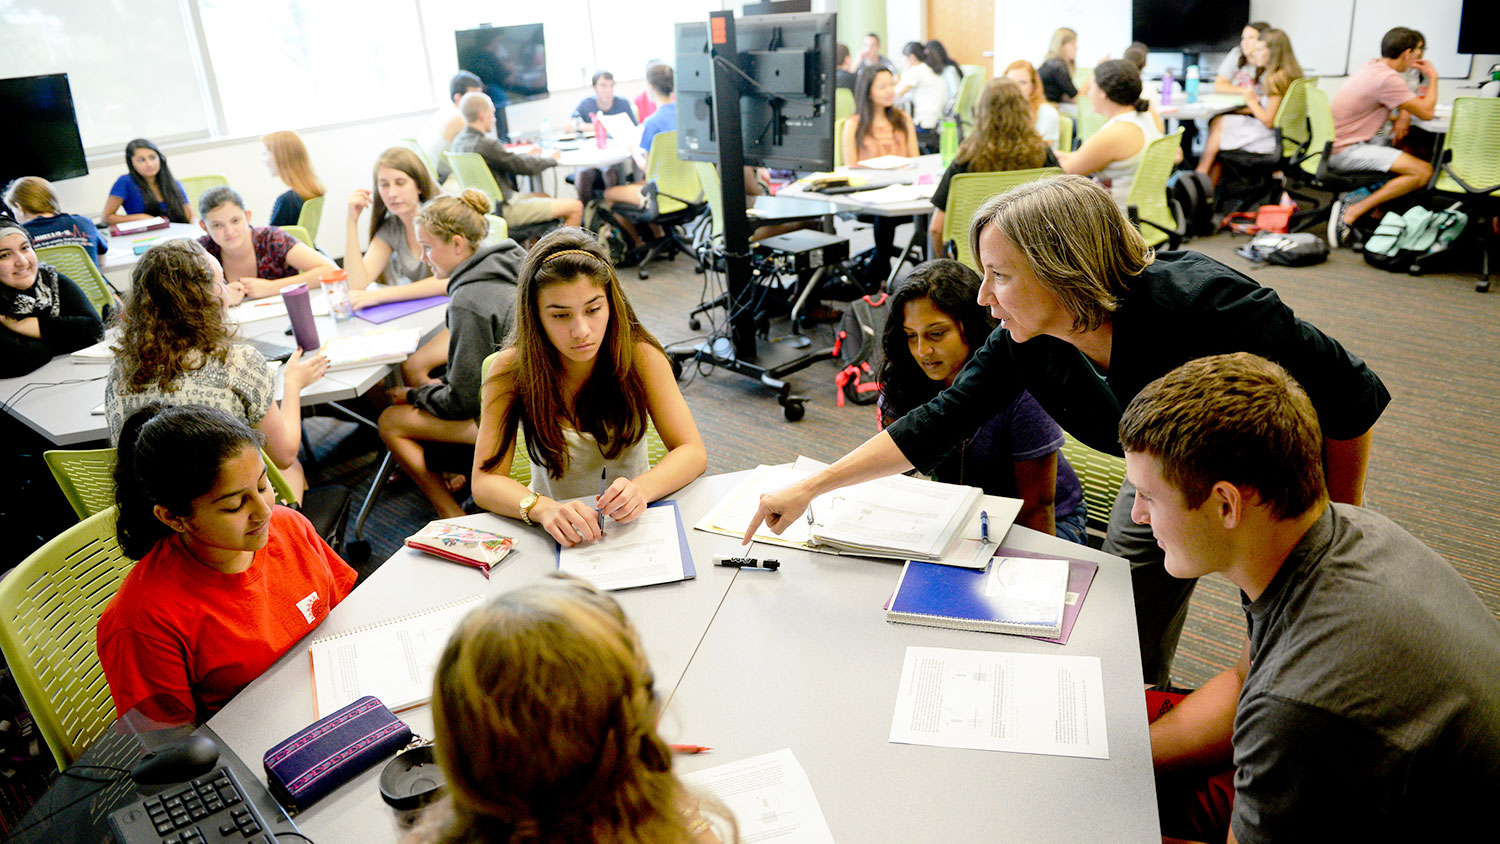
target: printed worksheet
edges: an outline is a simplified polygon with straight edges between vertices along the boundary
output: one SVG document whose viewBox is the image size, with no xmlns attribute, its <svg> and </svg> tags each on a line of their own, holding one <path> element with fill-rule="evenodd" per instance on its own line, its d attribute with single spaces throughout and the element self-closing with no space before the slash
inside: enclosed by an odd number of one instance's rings
<svg viewBox="0 0 1500 844">
<path fill-rule="evenodd" d="M 560 571 L 580 577 L 602 590 L 616 590 L 685 580 L 685 573 L 676 505 L 649 507 L 637 518 L 625 524 L 604 520 L 604 536 L 598 541 L 559 549 L 558 566 Z"/>
<path fill-rule="evenodd" d="M 691 790 L 712 795 L 733 813 L 738 825 L 739 842 L 783 842 L 787 844 L 833 844 L 833 838 L 807 776 L 790 749 L 783 750 L 682 775 L 681 779 Z M 726 829 L 714 828 L 721 840 L 727 840 Z M 710 823 L 719 819 L 709 816 Z"/>
<path fill-rule="evenodd" d="M 901 743 L 1102 759 L 1109 758 L 1106 732 L 1100 659 L 1089 656 L 1062 656 L 918 647 L 907 647 L 889 741 Z"/>
</svg>

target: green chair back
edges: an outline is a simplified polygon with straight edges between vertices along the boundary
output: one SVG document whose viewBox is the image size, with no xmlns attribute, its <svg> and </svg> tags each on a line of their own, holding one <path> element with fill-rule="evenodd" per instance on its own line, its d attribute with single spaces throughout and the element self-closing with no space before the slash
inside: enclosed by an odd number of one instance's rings
<svg viewBox="0 0 1500 844">
<path fill-rule="evenodd" d="M 658 133 L 653 139 L 647 162 L 647 179 L 656 182 L 658 192 L 657 205 L 658 216 L 675 213 L 690 208 L 689 202 L 700 203 L 704 192 L 698 173 L 692 162 L 681 159 L 677 153 L 676 130 Z"/>
<path fill-rule="evenodd" d="M 1112 509 L 1126 475 L 1125 461 L 1119 457 L 1092 449 L 1065 433 L 1065 442 L 1061 451 L 1079 478 L 1088 514 L 1088 525 L 1102 534 L 1107 530 Z"/>
<path fill-rule="evenodd" d="M 1074 121 L 1070 116 L 1059 113 L 1059 138 L 1057 146 L 1057 150 L 1066 152 L 1073 150 L 1074 130 Z"/>
<path fill-rule="evenodd" d="M 1449 131 L 1445 137 L 1444 151 L 1451 154 L 1451 158 L 1440 170 L 1434 186 L 1440 191 L 1468 195 L 1500 195 L 1500 127 L 1500 97 L 1459 97 L 1454 99 Z M 1459 183 L 1460 178 L 1469 188 Z"/>
<path fill-rule="evenodd" d="M 296 225 L 304 229 L 309 237 L 305 242 L 312 246 L 318 233 L 325 200 L 325 196 L 321 195 L 304 201 Z"/>
<path fill-rule="evenodd" d="M 1085 98 L 1083 95 L 1086 90 L 1086 86 L 1090 83 L 1093 71 L 1093 67 L 1075 67 L 1071 79 L 1080 95 L 1074 99 L 1081 100 Z"/>
<path fill-rule="evenodd" d="M 268 480 L 274 491 L 276 503 L 291 507 L 297 507 L 299 498 L 269 454 L 262 447 L 261 454 L 267 473 Z"/>
<path fill-rule="evenodd" d="M 984 83 L 983 72 L 966 74 L 961 81 L 958 93 L 955 99 L 954 110 L 963 128 L 970 129 L 975 125 L 975 109 Z"/>
<path fill-rule="evenodd" d="M 65 497 L 81 521 L 115 505 L 114 469 L 116 462 L 116 448 L 111 448 L 84 450 L 54 450 L 43 452 L 44 460 Z"/>
<path fill-rule="evenodd" d="M 492 213 L 484 216 L 489 224 L 487 234 L 482 245 L 492 245 L 504 240 L 508 237 L 508 223 L 501 217 Z"/>
<path fill-rule="evenodd" d="M 856 113 L 856 105 L 852 90 L 840 87 L 835 90 L 835 121 L 841 121 Z"/>
<path fill-rule="evenodd" d="M 195 214 L 201 195 L 210 188 L 229 185 L 229 181 L 225 176 L 217 174 L 204 174 L 196 176 L 182 177 L 180 181 L 187 195 L 189 207 L 193 209 Z"/>
<path fill-rule="evenodd" d="M 481 154 L 444 151 L 444 157 L 462 187 L 466 189 L 471 188 L 479 190 L 489 196 L 495 208 L 503 205 L 503 194 L 488 165 Z"/>
<path fill-rule="evenodd" d="M 1174 168 L 1177 152 L 1180 148 L 1183 129 L 1178 130 L 1148 143 L 1143 152 L 1127 197 L 1127 205 L 1135 208 L 1139 220 L 1154 223 L 1139 228 L 1148 246 L 1154 246 L 1169 239 L 1169 235 L 1157 227 L 1175 231 L 1179 226 L 1171 207 L 1168 191 L 1168 180 Z"/>
<path fill-rule="evenodd" d="M 1330 100 L 1326 92 L 1316 85 L 1308 85 L 1303 88 L 1309 138 L 1308 153 L 1299 166 L 1309 175 L 1316 176 L 1319 171 L 1319 164 L 1327 144 L 1333 141 L 1335 137 L 1333 117 L 1331 111 Z"/>
<path fill-rule="evenodd" d="M 1080 95 L 1076 100 L 1077 112 L 1077 121 L 1075 127 L 1075 135 L 1081 141 L 1085 140 L 1099 130 L 1107 122 L 1107 118 L 1101 115 L 1093 109 L 1087 96 Z"/>
<path fill-rule="evenodd" d="M 971 251 L 968 239 L 969 224 L 974 214 L 987 200 L 1016 186 L 1063 173 L 1060 168 L 1045 168 L 983 173 L 962 173 L 954 176 L 950 183 L 942 233 L 942 244 L 952 239 L 957 245 L 957 260 L 978 271 L 977 261 Z"/>
<path fill-rule="evenodd" d="M 76 283 L 87 296 L 95 308 L 102 316 L 106 307 L 114 302 L 113 293 L 96 265 L 83 247 L 77 244 L 60 244 L 58 245 L 37 247 L 35 251 L 38 261 L 51 265 Z"/>
<path fill-rule="evenodd" d="M 426 167 L 435 184 L 442 185 L 438 177 L 438 169 L 429 156 L 425 147 L 416 138 L 400 138 L 399 144 L 413 151 Z M 452 170 L 451 159 L 449 165 Z M 445 150 L 444 155 L 448 155 Z"/>
<path fill-rule="evenodd" d="M 1282 157 L 1287 158 L 1295 158 L 1310 140 L 1307 117 L 1307 90 L 1309 86 L 1316 87 L 1317 77 L 1302 77 L 1290 83 L 1279 104 L 1273 120 L 1273 127 L 1280 130 L 1282 141 Z"/>
<path fill-rule="evenodd" d="M 960 69 L 964 77 L 972 76 L 978 76 L 983 82 L 988 72 L 984 66 L 972 64 L 961 64 Z"/>
<path fill-rule="evenodd" d="M 115 710 L 96 650 L 97 621 L 133 563 L 117 544 L 114 508 L 110 507 L 69 528 L 37 550 L 0 581 L 0 650 L 42 735 L 61 770 L 72 764 L 115 720 Z"/>
<path fill-rule="evenodd" d="M 303 227 L 299 225 L 285 225 L 278 227 L 285 233 L 291 236 L 301 243 L 316 248 L 311 236 L 309 232 Z"/>
<path fill-rule="evenodd" d="M 834 154 L 833 159 L 835 168 L 842 167 L 845 163 L 843 159 L 842 146 L 842 135 L 846 125 L 848 117 L 836 120 L 834 130 Z"/>
<path fill-rule="evenodd" d="M 710 226 L 707 232 L 711 241 L 723 236 L 723 204 L 722 187 L 715 164 L 711 162 L 698 161 L 694 162 L 706 201 L 710 209 Z M 835 148 L 837 156 L 838 144 Z"/>
</svg>

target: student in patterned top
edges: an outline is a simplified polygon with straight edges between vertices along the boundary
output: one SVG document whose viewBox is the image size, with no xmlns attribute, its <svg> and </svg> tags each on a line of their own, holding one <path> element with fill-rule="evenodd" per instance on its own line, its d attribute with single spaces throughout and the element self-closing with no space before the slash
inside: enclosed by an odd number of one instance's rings
<svg viewBox="0 0 1500 844">
<path fill-rule="evenodd" d="M 305 487 L 305 474 L 297 458 L 301 435 L 300 391 L 326 373 L 328 360 L 320 354 L 304 360 L 300 349 L 284 365 L 284 403 L 274 400 L 274 377 L 262 354 L 250 344 L 236 341 L 236 327 L 228 321 L 224 312 L 226 289 L 221 265 L 195 241 L 177 238 L 153 247 L 141 258 L 132 275 L 132 285 L 121 321 L 122 330 L 106 385 L 105 408 L 112 440 L 119 441 L 124 421 L 137 410 L 158 401 L 173 405 L 199 404 L 224 411 L 258 430 L 266 439 L 266 450 L 300 497 Z"/>
<path fill-rule="evenodd" d="M 112 187 L 102 214 L 103 222 L 111 225 L 129 221 L 161 216 L 173 222 L 190 223 L 195 218 L 183 186 L 173 176 L 165 158 L 155 144 L 145 138 L 138 138 L 128 144 L 124 153 L 128 172 L 118 178 Z"/>
<path fill-rule="evenodd" d="M 300 283 L 317 286 L 322 275 L 337 268 L 332 260 L 274 226 L 251 227 L 251 212 L 245 209 L 242 197 L 229 186 L 209 188 L 199 200 L 200 226 L 208 233 L 197 240 L 222 267 L 229 291 L 228 304 L 233 305 L 243 298 L 260 298 L 277 294 L 284 288 Z"/>
<path fill-rule="evenodd" d="M 80 215 L 63 213 L 56 191 L 46 179 L 28 176 L 17 179 L 6 189 L 5 202 L 16 212 L 16 219 L 28 230 L 34 247 L 38 248 L 72 243 L 83 248 L 96 265 L 100 265 L 100 256 L 108 250 L 107 242 L 100 234 L 92 221 Z"/>
<path fill-rule="evenodd" d="M 206 407 L 155 405 L 136 411 L 123 426 L 115 474 L 118 541 L 126 554 L 138 560 L 101 616 L 97 628 L 97 651 L 118 715 L 134 711 L 162 724 L 204 722 L 324 619 L 352 591 L 357 575 L 318 535 L 306 518 L 291 508 L 275 505 L 256 432 L 235 416 Z"/>
</svg>

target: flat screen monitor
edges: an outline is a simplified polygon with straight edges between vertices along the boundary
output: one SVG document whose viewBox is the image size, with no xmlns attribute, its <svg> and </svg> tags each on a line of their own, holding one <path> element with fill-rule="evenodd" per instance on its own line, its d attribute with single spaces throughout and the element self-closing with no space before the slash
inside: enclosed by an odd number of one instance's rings
<svg viewBox="0 0 1500 844">
<path fill-rule="evenodd" d="M 1500 5 L 1493 0 L 1463 0 L 1457 51 L 1462 54 L 1500 54 Z"/>
<path fill-rule="evenodd" d="M 15 131 L 0 132 L 0 189 L 21 176 L 36 176 L 55 181 L 86 175 L 88 171 L 67 74 L 49 75 L 0 79 L 0 110 Z"/>
<path fill-rule="evenodd" d="M 500 27 L 483 26 L 475 29 L 455 31 L 455 36 L 459 69 L 474 73 L 484 82 L 486 92 L 500 109 L 506 104 L 542 98 L 548 95 L 546 55 L 543 25 L 538 23 Z"/>
<path fill-rule="evenodd" d="M 1146 44 L 1151 51 L 1168 51 L 1193 53 L 1226 51 L 1237 45 L 1243 28 L 1249 21 L 1250 0 L 1132 0 L 1132 39 Z"/>
<path fill-rule="evenodd" d="M 740 81 L 742 146 L 746 165 L 781 169 L 818 170 L 833 168 L 836 17 L 830 13 L 807 14 L 778 14 L 740 18 L 735 21 L 739 73 L 729 70 Z M 707 21 L 676 24 L 676 84 L 678 95 L 678 152 L 683 159 L 717 161 L 718 140 L 714 120 L 712 58 L 708 49 L 708 25 Z"/>
</svg>

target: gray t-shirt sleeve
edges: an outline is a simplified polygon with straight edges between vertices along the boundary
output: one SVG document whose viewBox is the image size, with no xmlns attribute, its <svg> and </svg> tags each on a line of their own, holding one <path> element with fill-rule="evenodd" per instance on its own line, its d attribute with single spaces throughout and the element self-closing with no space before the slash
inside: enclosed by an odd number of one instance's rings
<svg viewBox="0 0 1500 844">
<path fill-rule="evenodd" d="M 386 266 L 376 280 L 384 284 L 401 285 L 420 280 L 429 275 L 420 255 L 414 255 L 409 248 L 404 225 L 398 217 L 388 216 L 376 233 L 376 238 L 385 243 L 391 248 L 391 254 Z"/>
<path fill-rule="evenodd" d="M 1240 49 L 1237 45 L 1229 52 L 1221 62 L 1217 71 L 1217 76 L 1229 81 L 1232 81 L 1235 74 L 1239 67 L 1239 63 L 1241 59 L 1241 53 Z"/>
</svg>

